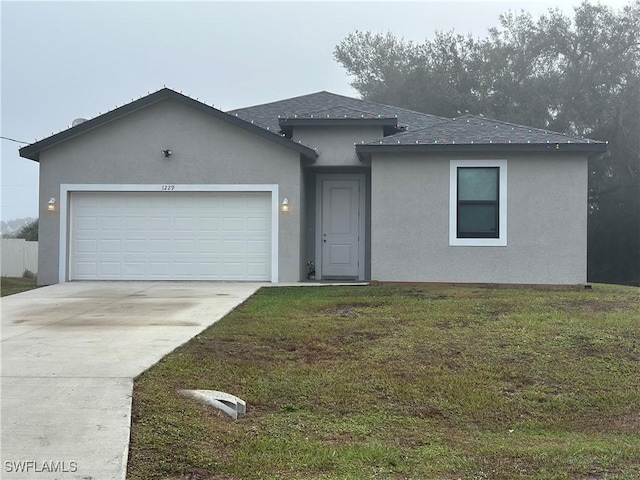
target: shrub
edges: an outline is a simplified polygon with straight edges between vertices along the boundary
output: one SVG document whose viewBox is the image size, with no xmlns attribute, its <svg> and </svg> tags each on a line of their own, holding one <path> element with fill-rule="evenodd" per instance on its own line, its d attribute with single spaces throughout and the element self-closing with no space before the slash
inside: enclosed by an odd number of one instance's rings
<svg viewBox="0 0 640 480">
<path fill-rule="evenodd" d="M 25 279 L 36 279 L 36 274 L 27 269 L 24 270 L 22 277 Z"/>
</svg>

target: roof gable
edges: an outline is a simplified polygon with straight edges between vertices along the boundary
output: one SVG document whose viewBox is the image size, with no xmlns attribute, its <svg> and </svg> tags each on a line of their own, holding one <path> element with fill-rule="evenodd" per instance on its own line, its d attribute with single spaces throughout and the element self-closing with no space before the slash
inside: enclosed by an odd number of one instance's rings
<svg viewBox="0 0 640 480">
<path fill-rule="evenodd" d="M 241 119 L 198 101 L 168 88 L 164 88 L 146 96 L 94 118 L 73 126 L 59 133 L 19 149 L 20 156 L 36 161 L 39 161 L 41 151 L 100 127 L 100 126 L 164 100 L 173 99 L 212 116 L 237 126 L 247 131 L 294 150 L 305 156 L 313 159 L 317 158 L 317 152 L 313 149 L 291 140 L 273 131 L 268 130 L 244 121 Z"/>
</svg>

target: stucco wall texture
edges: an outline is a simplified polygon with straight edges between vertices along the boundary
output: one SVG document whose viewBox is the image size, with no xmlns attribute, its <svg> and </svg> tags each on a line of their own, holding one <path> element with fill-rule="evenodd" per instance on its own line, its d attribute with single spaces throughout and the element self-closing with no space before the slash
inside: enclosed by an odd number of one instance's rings
<svg viewBox="0 0 640 480">
<path fill-rule="evenodd" d="M 367 258 L 371 258 L 370 279 L 383 281 L 554 284 L 578 284 L 586 282 L 587 222 L 587 155 L 529 154 L 485 155 L 405 154 L 374 155 L 371 161 L 370 186 L 370 240 L 367 244 Z M 319 159 L 303 173 L 299 153 L 173 100 L 166 99 L 43 151 L 40 155 L 40 231 L 38 280 L 40 284 L 58 283 L 59 269 L 60 212 L 47 212 L 46 201 L 51 197 L 59 198 L 61 184 L 279 184 L 279 202 L 288 197 L 291 208 L 288 214 L 279 216 L 279 282 L 295 282 L 306 276 L 306 262 L 311 255 L 313 227 L 310 221 L 302 222 L 302 216 L 314 209 L 312 172 L 336 172 L 341 169 L 364 171 L 369 167 L 360 163 L 352 144 L 379 138 L 380 127 L 300 128 L 294 132 L 294 138 L 319 149 Z M 506 247 L 475 247 L 449 246 L 449 161 L 459 159 L 503 159 L 508 163 L 508 219 Z M 165 148 L 174 153 L 167 159 L 160 153 Z"/>
<path fill-rule="evenodd" d="M 539 284 L 578 284 L 586 282 L 587 242 L 587 158 L 583 155 L 565 155 L 507 154 L 483 156 L 419 155 L 389 155 L 372 158 L 371 263 L 371 279 L 385 281 Z M 506 247 L 483 247 L 449 246 L 449 189 L 450 161 L 459 159 L 507 159 L 508 219 Z"/>
<path fill-rule="evenodd" d="M 342 166 L 361 167 L 362 165 L 355 152 L 354 143 L 365 143 L 380 139 L 384 133 L 381 126 L 355 126 L 313 127 L 306 126 L 295 128 L 293 132 L 293 140 L 300 141 L 305 145 L 318 149 L 319 155 L 312 167 L 323 167 Z"/>
<path fill-rule="evenodd" d="M 164 100 L 104 125 L 94 132 L 88 132 L 41 152 L 40 165 L 39 284 L 58 283 L 58 258 L 60 231 L 60 212 L 47 212 L 46 201 L 51 197 L 59 198 L 61 184 L 278 184 L 280 199 L 288 197 L 292 210 L 279 218 L 279 281 L 298 281 L 300 270 L 300 229 L 301 166 L 298 153 L 173 100 Z M 166 159 L 160 152 L 164 149 L 172 149 L 172 156 Z"/>
</svg>

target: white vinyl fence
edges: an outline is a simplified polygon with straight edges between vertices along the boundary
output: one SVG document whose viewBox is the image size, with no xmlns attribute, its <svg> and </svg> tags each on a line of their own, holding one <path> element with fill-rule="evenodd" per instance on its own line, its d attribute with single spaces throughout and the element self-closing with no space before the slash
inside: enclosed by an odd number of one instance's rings
<svg viewBox="0 0 640 480">
<path fill-rule="evenodd" d="M 25 271 L 28 270 L 35 274 L 37 273 L 38 257 L 38 241 L 26 241 L 22 239 L 11 239 L 1 238 L 1 275 L 9 277 L 22 277 Z"/>
</svg>

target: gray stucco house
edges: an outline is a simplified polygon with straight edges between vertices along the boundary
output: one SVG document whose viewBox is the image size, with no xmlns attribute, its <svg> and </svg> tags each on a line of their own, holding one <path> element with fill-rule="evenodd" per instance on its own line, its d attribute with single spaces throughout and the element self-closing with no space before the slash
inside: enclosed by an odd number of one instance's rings
<svg viewBox="0 0 640 480">
<path fill-rule="evenodd" d="M 580 284 L 586 282 L 588 158 L 606 151 L 605 143 L 469 115 L 449 119 L 323 92 L 225 112 L 164 87 L 152 94 L 20 149 L 20 156 L 40 163 L 39 283 L 48 284 L 77 280 L 234 280 L 293 282 L 308 279 L 310 262 L 314 262 L 316 279 L 433 282 L 544 284 Z"/>
</svg>

